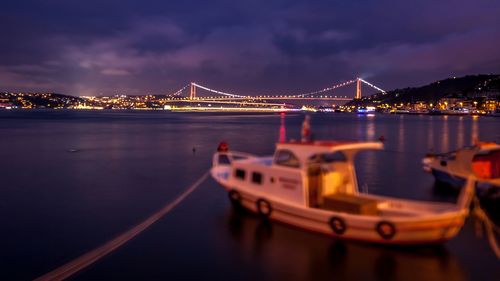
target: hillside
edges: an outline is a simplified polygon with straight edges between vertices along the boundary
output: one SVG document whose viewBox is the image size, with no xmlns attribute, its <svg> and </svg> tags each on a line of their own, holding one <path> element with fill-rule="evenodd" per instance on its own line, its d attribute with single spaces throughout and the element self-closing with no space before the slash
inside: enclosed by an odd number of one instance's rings
<svg viewBox="0 0 500 281">
<path fill-rule="evenodd" d="M 424 102 L 434 103 L 444 97 L 472 98 L 479 95 L 494 92 L 500 92 L 500 75 L 470 75 L 462 77 L 456 77 L 438 81 L 432 83 L 421 87 L 415 87 L 391 90 L 386 95 L 376 94 L 368 97 L 364 97 L 360 100 L 352 101 L 347 105 L 365 105 L 386 103 L 390 104 Z"/>
</svg>

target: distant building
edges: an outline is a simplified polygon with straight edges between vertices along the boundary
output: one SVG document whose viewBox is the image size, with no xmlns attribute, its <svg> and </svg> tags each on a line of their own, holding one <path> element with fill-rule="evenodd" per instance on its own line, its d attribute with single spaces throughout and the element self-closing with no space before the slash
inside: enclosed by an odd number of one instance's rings
<svg viewBox="0 0 500 281">
<path fill-rule="evenodd" d="M 448 109 L 454 107 L 462 107 L 465 100 L 461 98 L 451 97 L 445 97 L 438 100 L 438 107 L 441 109 Z"/>
<path fill-rule="evenodd" d="M 495 111 L 498 107 L 499 109 L 499 102 L 496 100 L 486 100 L 484 103 L 484 109 L 488 111 Z"/>
<path fill-rule="evenodd" d="M 417 101 L 411 105 L 410 109 L 418 111 L 425 110 L 429 109 L 429 105 L 424 101 Z"/>
</svg>

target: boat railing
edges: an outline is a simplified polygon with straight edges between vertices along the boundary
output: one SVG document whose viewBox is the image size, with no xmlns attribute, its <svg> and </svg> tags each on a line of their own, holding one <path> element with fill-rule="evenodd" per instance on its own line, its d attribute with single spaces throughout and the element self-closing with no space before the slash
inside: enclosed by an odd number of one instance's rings
<svg viewBox="0 0 500 281">
<path fill-rule="evenodd" d="M 212 161 L 212 166 L 215 167 L 223 165 L 230 165 L 233 161 L 247 159 L 256 158 L 256 156 L 251 154 L 242 152 L 234 151 L 227 151 L 225 152 L 218 152 L 214 154 Z"/>
</svg>

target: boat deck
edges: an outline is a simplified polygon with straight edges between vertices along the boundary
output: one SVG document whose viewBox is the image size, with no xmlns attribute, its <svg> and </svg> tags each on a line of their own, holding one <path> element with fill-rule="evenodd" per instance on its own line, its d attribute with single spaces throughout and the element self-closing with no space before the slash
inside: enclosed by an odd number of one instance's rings
<svg viewBox="0 0 500 281">
<path fill-rule="evenodd" d="M 396 200 L 392 199 L 386 199 L 382 197 L 364 194 L 353 195 L 341 194 L 333 194 L 324 197 L 324 204 L 319 208 L 326 210 L 358 215 L 390 217 L 415 217 L 425 215 L 429 215 L 456 210 L 455 204 L 448 204 L 428 202 L 417 202 L 409 200 L 400 199 Z"/>
</svg>

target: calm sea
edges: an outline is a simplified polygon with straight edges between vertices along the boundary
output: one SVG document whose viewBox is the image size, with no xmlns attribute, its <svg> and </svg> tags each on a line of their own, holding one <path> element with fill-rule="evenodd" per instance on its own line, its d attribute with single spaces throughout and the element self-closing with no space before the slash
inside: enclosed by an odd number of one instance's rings
<svg viewBox="0 0 500 281">
<path fill-rule="evenodd" d="M 0 280 L 27 280 L 35 278 L 100 245 L 133 226 L 172 200 L 209 169 L 212 154 L 221 140 L 227 140 L 231 149 L 264 155 L 272 153 L 279 136 L 280 114 L 234 114 L 106 111 L 0 111 Z M 340 241 L 275 223 L 264 223 L 252 215 L 236 212 L 232 209 L 222 188 L 209 178 L 178 207 L 129 243 L 75 276 L 73 280 L 333 280 L 500 280 L 500 260 L 495 256 L 485 235 L 477 236 L 474 219 L 469 219 L 457 237 L 442 246 L 434 247 L 399 248 Z M 395 115 L 360 116 L 352 114 L 311 114 L 312 131 L 316 139 L 373 140 L 384 135 L 386 151 L 364 153 L 358 158 L 359 182 L 365 192 L 405 198 L 448 201 L 455 201 L 455 194 L 435 186 L 432 176 L 422 171 L 420 161 L 427 151 L 444 152 L 470 144 L 475 136 L 485 140 L 500 141 L 500 119 L 484 117 L 421 116 Z M 298 139 L 303 115 L 294 114 L 285 116 L 287 138 Z"/>
</svg>

